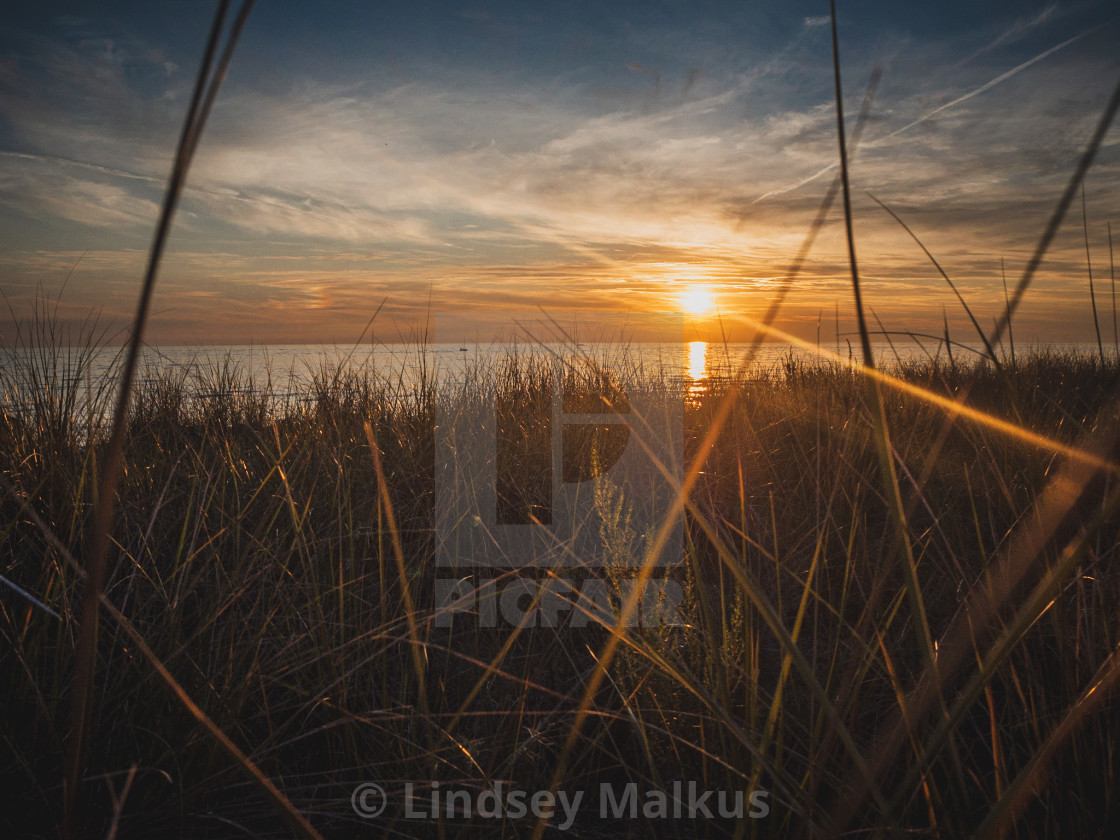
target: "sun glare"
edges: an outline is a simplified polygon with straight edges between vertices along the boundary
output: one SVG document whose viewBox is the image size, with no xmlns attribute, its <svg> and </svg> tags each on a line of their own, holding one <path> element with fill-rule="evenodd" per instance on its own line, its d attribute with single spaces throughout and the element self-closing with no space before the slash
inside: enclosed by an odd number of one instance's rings
<svg viewBox="0 0 1120 840">
<path fill-rule="evenodd" d="M 684 312 L 693 315 L 707 315 L 715 310 L 715 297 L 711 288 L 705 285 L 698 285 L 694 284 L 686 286 L 681 295 L 681 305 Z"/>
</svg>

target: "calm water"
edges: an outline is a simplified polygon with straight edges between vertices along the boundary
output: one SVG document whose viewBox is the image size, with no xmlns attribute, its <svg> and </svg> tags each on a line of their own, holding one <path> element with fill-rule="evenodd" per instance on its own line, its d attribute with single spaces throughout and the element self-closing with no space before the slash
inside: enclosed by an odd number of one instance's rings
<svg viewBox="0 0 1120 840">
<path fill-rule="evenodd" d="M 629 369 L 639 368 L 685 384 L 692 395 L 700 395 L 710 383 L 738 369 L 753 351 L 748 376 L 784 363 L 791 358 L 809 360 L 817 355 L 816 347 L 798 348 L 782 344 L 765 344 L 758 347 L 694 342 L 671 344 L 518 345 L 429 343 L 348 347 L 331 345 L 211 346 L 145 347 L 139 371 L 139 385 L 168 373 L 181 375 L 192 390 L 205 396 L 206 389 L 249 391 L 268 394 L 283 399 L 308 399 L 315 376 L 330 372 L 342 365 L 409 388 L 426 381 L 454 382 L 512 352 L 525 356 L 585 354 L 610 366 L 624 360 Z M 96 385 L 119 367 L 119 349 L 103 349 L 80 365 L 76 354 L 62 360 L 38 388 L 62 392 L 63 379 L 76 386 L 82 400 L 89 401 Z M 30 386 L 22 374 L 32 353 L 42 355 L 42 350 L 0 349 L 1 401 L 8 405 L 25 404 Z M 944 346 L 931 340 L 922 347 L 912 342 L 874 345 L 876 357 L 884 365 L 898 359 L 921 359 L 944 354 Z M 822 346 L 821 354 L 847 362 L 852 356 L 847 343 L 838 348 L 833 344 Z M 974 355 L 959 347 L 954 351 L 959 359 Z"/>
</svg>

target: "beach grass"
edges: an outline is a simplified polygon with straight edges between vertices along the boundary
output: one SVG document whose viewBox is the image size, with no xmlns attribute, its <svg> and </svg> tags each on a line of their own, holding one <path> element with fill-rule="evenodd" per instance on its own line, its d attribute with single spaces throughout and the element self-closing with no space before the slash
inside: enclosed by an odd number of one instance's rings
<svg viewBox="0 0 1120 840">
<path fill-rule="evenodd" d="M 894 828 L 931 836 L 965 836 L 999 809 L 1023 819 L 1015 833 L 1038 837 L 1090 833 L 1116 814 L 1115 702 L 1087 691 L 1114 663 L 1120 583 L 1115 567 L 1114 473 L 1082 486 L 987 628 L 975 627 L 963 663 L 947 675 L 931 708 L 906 724 L 905 744 L 878 769 L 885 723 L 915 701 L 927 664 L 901 569 L 888 564 L 896 533 L 877 482 L 874 425 L 863 378 L 848 364 L 790 358 L 740 379 L 715 380 L 685 404 L 685 461 L 693 457 L 720 406 L 732 406 L 688 496 L 684 563 L 652 574 L 681 583 L 683 627 L 657 623 L 629 631 L 585 713 L 559 788 L 597 790 L 602 783 L 671 791 L 673 781 L 699 780 L 707 790 L 767 790 L 766 820 L 677 820 L 681 836 L 786 836 L 826 834 L 862 776 L 869 794 L 848 828 Z M 154 370 L 132 401 L 106 594 L 191 699 L 325 836 L 375 835 L 522 836 L 533 821 L 408 821 L 401 810 L 406 783 L 480 791 L 497 778 L 525 790 L 548 789 L 609 628 L 485 626 L 465 613 L 445 627 L 433 595 L 435 419 L 440 401 L 464 397 L 430 379 L 386 381 L 354 365 L 320 373 L 303 400 L 269 400 L 247 373 L 227 363 L 196 375 Z M 6 717 L 4 773 L 8 796 L 25 804 L 12 818 L 27 837 L 55 834 L 80 579 L 61 554 L 83 555 L 106 435 L 101 416 L 68 391 L 73 356 L 44 351 L 4 370 L 8 395 L 22 382 L 59 382 L 42 399 L 8 403 L 3 414 L 3 617 Z M 1053 488 L 1061 456 L 889 389 L 884 398 L 920 595 L 931 636 L 945 644 L 974 593 L 998 589 L 996 575 Z M 274 809 L 172 696 L 113 618 L 103 614 L 81 814 L 84 833 L 104 834 L 116 818 L 122 836 L 284 834 Z M 1016 363 L 909 361 L 889 371 L 900 378 L 1073 445 L 1111 421 L 1120 367 L 1095 355 L 1020 349 Z M 467 398 L 523 406 L 527 393 L 545 381 L 534 359 L 513 356 L 461 384 Z M 572 835 L 665 836 L 658 819 L 606 820 L 590 809 Z M 363 781 L 379 781 L 393 803 L 380 823 L 362 825 L 351 809 L 350 790 Z M 582 573 L 607 580 L 617 613 L 626 571 L 607 566 Z M 1043 601 L 1027 596 L 1060 567 Z M 29 508 L 62 544 L 53 546 Z"/>
</svg>

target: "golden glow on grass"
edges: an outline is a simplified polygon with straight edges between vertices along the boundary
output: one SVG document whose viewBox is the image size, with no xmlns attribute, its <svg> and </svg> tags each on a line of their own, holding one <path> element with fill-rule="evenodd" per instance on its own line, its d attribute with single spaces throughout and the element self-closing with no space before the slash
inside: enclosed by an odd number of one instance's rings
<svg viewBox="0 0 1120 840">
<path fill-rule="evenodd" d="M 715 295 L 709 286 L 701 284 L 690 284 L 681 292 L 680 301 L 682 309 L 685 313 L 696 316 L 704 316 L 713 313 L 715 309 Z"/>
<path fill-rule="evenodd" d="M 1104 455 L 1064 443 L 967 405 L 962 401 L 951 399 L 882 371 L 856 363 L 854 367 L 864 375 L 877 380 L 886 386 L 943 409 L 952 417 L 960 416 L 1009 437 L 1029 444 L 1043 451 L 1053 452 L 1115 475 L 1120 475 L 1120 465 Z M 776 327 L 746 316 L 732 315 L 731 319 L 748 325 L 772 338 L 814 352 L 819 358 L 843 364 L 851 364 L 851 360 L 799 338 Z M 725 417 L 719 417 L 716 425 L 722 424 Z M 740 367 L 739 374 L 745 369 Z"/>
</svg>

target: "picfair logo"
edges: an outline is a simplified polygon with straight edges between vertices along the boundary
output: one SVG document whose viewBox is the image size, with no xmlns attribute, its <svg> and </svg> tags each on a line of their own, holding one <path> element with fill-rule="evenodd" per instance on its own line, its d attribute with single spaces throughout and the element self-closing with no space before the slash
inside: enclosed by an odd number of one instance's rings
<svg viewBox="0 0 1120 840">
<path fill-rule="evenodd" d="M 648 562 L 661 566 L 680 562 L 682 529 L 675 493 L 682 473 L 683 402 L 643 381 L 651 372 L 631 363 L 625 333 L 614 333 L 613 340 L 577 343 L 568 335 L 556 336 L 555 320 L 537 314 L 507 317 L 523 334 L 518 346 L 489 345 L 485 376 L 472 381 L 471 359 L 462 359 L 462 377 L 437 400 L 435 486 L 436 563 L 441 567 L 637 567 Z M 455 346 L 463 318 L 446 314 L 436 318 L 435 342 Z"/>
</svg>

